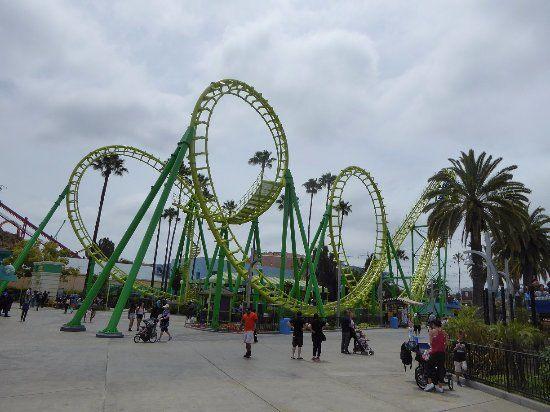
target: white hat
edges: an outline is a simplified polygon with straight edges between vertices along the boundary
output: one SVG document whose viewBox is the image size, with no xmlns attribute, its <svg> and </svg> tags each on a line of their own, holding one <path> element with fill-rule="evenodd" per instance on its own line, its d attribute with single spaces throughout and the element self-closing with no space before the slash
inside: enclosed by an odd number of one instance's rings
<svg viewBox="0 0 550 412">
<path fill-rule="evenodd" d="M 168 309 L 169 309 L 169 304 L 165 304 L 163 307 L 163 308 Z"/>
</svg>

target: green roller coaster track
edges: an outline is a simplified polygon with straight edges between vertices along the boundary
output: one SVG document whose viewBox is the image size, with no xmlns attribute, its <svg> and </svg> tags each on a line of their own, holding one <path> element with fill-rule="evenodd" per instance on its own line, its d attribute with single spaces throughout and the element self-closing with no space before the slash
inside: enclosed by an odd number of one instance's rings
<svg viewBox="0 0 550 412">
<path fill-rule="evenodd" d="M 208 285 L 217 259 L 216 295 L 221 292 L 223 262 L 227 260 L 229 275 L 235 270 L 236 281 L 228 280 L 234 292 L 248 281 L 256 297 L 286 310 L 308 314 L 318 312 L 324 316 L 334 314 L 339 310 L 354 307 L 368 300 L 393 258 L 401 271 L 395 251 L 403 244 L 419 218 L 426 203 L 423 192 L 395 233 L 390 234 L 382 195 L 372 175 L 358 166 L 350 166 L 341 171 L 333 183 L 325 213 L 312 241 L 308 244 L 289 166 L 289 155 L 286 137 L 282 124 L 268 101 L 252 87 L 240 81 L 227 79 L 211 83 L 199 97 L 192 113 L 189 127 L 169 160 L 165 162 L 140 149 L 118 145 L 102 147 L 86 155 L 75 167 L 64 190 L 14 264 L 17 269 L 63 198 L 66 202 L 67 214 L 75 234 L 89 256 L 103 268 L 101 274 L 88 292 L 81 308 L 62 330 L 71 331 L 85 330 L 80 320 L 107 279 L 111 278 L 125 286 L 108 326 L 97 336 L 123 336 L 116 328 L 122 311 L 132 289 L 157 298 L 163 298 L 180 303 L 187 301 L 190 262 L 202 249 L 207 261 Z M 277 162 L 273 180 L 268 180 L 261 174 L 238 203 L 236 210 L 229 215 L 223 208 L 217 195 L 209 161 L 209 133 L 212 115 L 218 102 L 228 94 L 237 97 L 254 109 L 261 116 L 275 144 Z M 155 169 L 160 175 L 110 258 L 106 257 L 93 241 L 84 224 L 79 208 L 79 191 L 82 178 L 96 159 L 115 154 L 119 156 L 135 159 Z M 167 290 L 135 284 L 135 277 L 168 196 L 173 186 L 182 194 L 178 205 L 186 216 Z M 363 184 L 372 202 L 376 224 L 374 256 L 364 275 L 357 278 L 353 273 L 345 250 L 342 232 L 342 222 L 337 206 L 350 179 L 357 179 Z M 251 253 L 261 253 L 257 219 L 272 206 L 283 190 L 285 196 L 283 218 L 281 272 L 279 283 L 266 276 L 260 268 L 253 267 Z M 341 268 L 345 290 L 339 302 L 322 302 L 315 273 L 321 249 L 324 245 L 327 229 L 331 249 L 336 262 Z M 429 274 L 439 245 L 426 239 L 421 249 L 412 278 L 402 294 L 414 300 L 423 299 Z M 126 273 L 116 266 L 116 262 L 146 212 L 161 189 L 163 190 L 131 271 Z M 291 236 L 294 277 L 291 289 L 285 288 L 284 274 L 288 228 Z M 251 230 L 244 247 L 238 240 L 231 227 L 251 223 Z M 213 256 L 209 260 L 204 237 L 204 221 L 217 243 Z M 177 174 L 184 158 L 188 158 L 192 179 Z M 305 258 L 303 262 L 297 262 L 297 242 L 303 247 Z M 308 270 L 309 274 L 303 294 L 299 284 Z M 214 325 L 219 313 L 219 295 L 214 306 Z M 182 277 L 180 286 L 173 284 L 178 272 Z M 424 191 L 432 189 L 433 182 Z M 7 287 L 4 281 L 0 289 Z"/>
</svg>

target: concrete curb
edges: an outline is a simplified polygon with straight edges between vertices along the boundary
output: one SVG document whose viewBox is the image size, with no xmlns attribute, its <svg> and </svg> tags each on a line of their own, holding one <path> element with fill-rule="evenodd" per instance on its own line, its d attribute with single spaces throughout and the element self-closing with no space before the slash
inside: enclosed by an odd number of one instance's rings
<svg viewBox="0 0 550 412">
<path fill-rule="evenodd" d="M 541 402 L 527 398 L 517 394 L 508 392 L 504 390 L 492 387 L 479 382 L 474 381 L 470 380 L 466 380 L 466 385 L 470 387 L 492 395 L 499 398 L 504 399 L 517 404 L 537 411 L 546 412 L 549 410 L 550 406 Z"/>
</svg>

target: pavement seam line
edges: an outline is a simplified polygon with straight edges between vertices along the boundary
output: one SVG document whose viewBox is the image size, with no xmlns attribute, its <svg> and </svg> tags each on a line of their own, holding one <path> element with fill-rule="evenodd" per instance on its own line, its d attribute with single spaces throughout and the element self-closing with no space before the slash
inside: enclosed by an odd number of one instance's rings
<svg viewBox="0 0 550 412">
<path fill-rule="evenodd" d="M 107 345 L 106 355 L 105 370 L 104 389 L 103 394 L 102 411 L 105 412 L 106 405 L 107 389 L 107 379 L 109 360 L 109 354 L 110 340 L 108 340 Z"/>
<path fill-rule="evenodd" d="M 242 387 L 249 392 L 264 402 L 278 412 L 281 412 L 281 410 L 258 394 L 249 388 L 244 384 L 232 376 L 213 362 L 200 352 L 198 350 L 194 349 L 197 353 L 209 363 L 217 369 L 222 373 Z"/>
</svg>

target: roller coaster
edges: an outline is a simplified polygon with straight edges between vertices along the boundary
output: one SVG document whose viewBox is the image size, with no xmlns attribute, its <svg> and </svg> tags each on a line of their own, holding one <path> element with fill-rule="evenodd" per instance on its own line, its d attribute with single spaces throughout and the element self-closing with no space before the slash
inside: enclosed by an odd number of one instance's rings
<svg viewBox="0 0 550 412">
<path fill-rule="evenodd" d="M 372 175 L 361 167 L 351 166 L 341 171 L 333 182 L 324 215 L 311 241 L 306 236 L 289 162 L 289 151 L 283 125 L 268 101 L 257 90 L 239 80 L 225 79 L 210 84 L 200 96 L 194 107 L 189 125 L 170 158 L 165 162 L 138 148 L 117 145 L 102 147 L 86 155 L 75 167 L 66 186 L 14 263 L 17 269 L 59 205 L 65 200 L 68 218 L 77 237 L 87 253 L 102 269 L 71 321 L 61 327 L 61 331 L 80 331 L 85 329 L 81 322 L 84 314 L 109 278 L 119 282 L 123 287 L 108 325 L 98 333 L 97 337 L 118 337 L 123 335 L 116 328 L 132 291 L 181 304 L 189 300 L 190 264 L 201 248 L 205 256 L 208 270 L 204 285 L 209 285 L 215 272 L 212 324 L 216 328 L 219 324 L 220 299 L 224 282 L 224 267 L 228 273 L 227 285 L 235 293 L 245 284 L 253 292 L 254 298 L 291 312 L 301 311 L 307 315 L 318 313 L 324 316 L 337 314 L 341 310 L 364 305 L 374 294 L 382 276 L 395 265 L 404 285 L 402 296 L 417 301 L 424 299 L 430 271 L 442 245 L 426 239 L 416 253 L 417 259 L 411 276 L 407 279 L 403 274 L 396 251 L 414 231 L 426 203 L 423 192 L 394 234 L 390 234 L 382 195 Z M 268 180 L 261 173 L 232 212 L 225 210 L 218 197 L 211 172 L 208 150 L 212 115 L 219 101 L 227 95 L 235 96 L 251 107 L 262 118 L 274 142 L 277 161 L 273 178 Z M 149 166 L 160 174 L 110 257 L 105 256 L 93 241 L 84 224 L 79 208 L 79 193 L 82 179 L 95 160 L 111 155 L 131 158 Z M 348 183 L 353 178 L 362 183 L 372 203 L 376 224 L 375 245 L 373 259 L 360 277 L 353 271 L 344 247 L 341 218 L 338 206 Z M 136 282 L 136 276 L 173 188 L 179 192 L 177 206 L 186 217 L 179 239 L 175 261 L 165 288 L 148 287 Z M 280 272 L 278 281 L 266 275 L 257 261 L 262 262 L 258 220 L 284 192 Z M 316 276 L 316 270 L 326 238 L 341 276 L 342 286 L 339 299 L 329 302 L 323 300 Z M 115 265 L 149 208 L 154 210 L 130 270 L 127 274 Z M 293 278 L 288 280 L 285 276 L 287 237 L 291 240 Z M 215 240 L 214 254 L 209 259 L 206 247 L 204 222 Z M 250 228 L 246 242 L 240 243 L 234 231 L 235 227 L 248 224 Z M 191 175 L 182 174 L 182 163 L 187 160 Z M 297 259 L 298 244 L 304 250 L 305 259 Z M 432 182 L 424 191 L 434 189 Z M 152 207 L 158 195 L 157 205 Z M 0 289 L 7 287 L 4 281 Z"/>
</svg>

